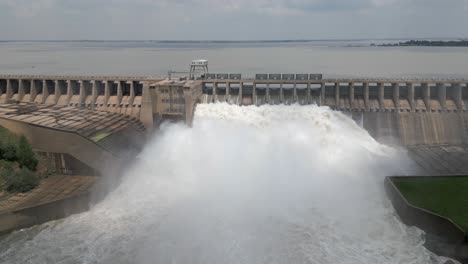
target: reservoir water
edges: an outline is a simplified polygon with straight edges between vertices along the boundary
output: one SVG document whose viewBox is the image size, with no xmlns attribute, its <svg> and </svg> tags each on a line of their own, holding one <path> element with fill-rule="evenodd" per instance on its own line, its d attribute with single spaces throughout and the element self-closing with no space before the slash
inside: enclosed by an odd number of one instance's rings
<svg viewBox="0 0 468 264">
<path fill-rule="evenodd" d="M 405 151 L 380 144 L 349 117 L 324 107 L 310 106 L 281 106 L 241 107 L 222 104 L 197 106 L 193 129 L 180 124 L 165 124 L 147 145 L 136 164 L 130 165 L 118 187 L 88 212 L 13 233 L 0 239 L 0 263 L 213 263 L 441 263 L 445 259 L 434 255 L 423 247 L 424 235 L 420 230 L 402 225 L 383 191 L 383 178 L 388 175 L 413 173 Z M 258 72 L 318 72 L 330 76 L 433 76 L 437 77 L 468 76 L 468 48 L 407 48 L 345 47 L 348 42 L 275 44 L 254 43 L 225 45 L 219 44 L 101 43 L 58 43 L 0 42 L 0 72 L 16 74 L 162 75 L 169 69 L 184 69 L 193 58 L 207 58 L 213 71 L 252 74 Z"/>
<path fill-rule="evenodd" d="M 468 77 L 468 47 L 370 47 L 369 43 L 384 43 L 393 42 L 397 40 L 361 40 L 359 41 L 317 41 L 298 43 L 168 43 L 146 42 L 0 42 L 0 73 L 5 74 L 97 75 L 166 76 L 169 70 L 187 71 L 191 60 L 199 58 L 209 59 L 211 73 L 241 73 L 251 75 L 258 73 L 322 73 L 328 77 Z"/>
</svg>

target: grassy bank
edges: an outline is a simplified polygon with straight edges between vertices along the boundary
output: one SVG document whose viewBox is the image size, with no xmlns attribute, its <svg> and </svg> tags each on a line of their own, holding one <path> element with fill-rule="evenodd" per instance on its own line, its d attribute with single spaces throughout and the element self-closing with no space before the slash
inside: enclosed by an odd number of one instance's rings
<svg viewBox="0 0 468 264">
<path fill-rule="evenodd" d="M 461 177 L 419 177 L 403 178 L 394 178 L 393 181 L 399 190 L 412 205 L 422 208 L 450 219 L 466 231 L 468 231 L 468 176 Z"/>
</svg>

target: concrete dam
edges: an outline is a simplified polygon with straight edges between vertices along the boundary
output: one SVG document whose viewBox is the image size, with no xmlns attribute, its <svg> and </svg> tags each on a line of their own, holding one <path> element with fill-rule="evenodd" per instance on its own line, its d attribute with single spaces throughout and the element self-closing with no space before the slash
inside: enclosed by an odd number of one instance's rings
<svg viewBox="0 0 468 264">
<path fill-rule="evenodd" d="M 70 107 L 115 113 L 140 121 L 150 131 L 166 120 L 182 120 L 191 125 L 194 110 L 197 104 L 224 102 L 239 105 L 315 104 L 344 112 L 360 123 L 376 139 L 406 146 L 446 144 L 451 145 L 464 145 L 468 143 L 468 80 L 396 79 L 324 79 L 318 74 L 257 74 L 255 78 L 247 79 L 238 74 L 206 74 L 203 79 L 189 80 L 185 78 L 118 77 L 80 76 L 0 76 L 0 103 L 31 103 L 52 106 Z"/>
<path fill-rule="evenodd" d="M 192 76 L 179 78 L 87 76 L 58 76 L 0 75 L 0 102 L 8 111 L 1 116 L 2 124 L 16 132 L 28 135 L 30 142 L 46 152 L 67 153 L 57 148 L 50 151 L 43 148 L 49 141 L 33 133 L 27 133 L 28 129 L 19 130 L 19 125 L 12 126 L 11 122 L 19 122 L 75 132 L 84 131 L 85 138 L 95 143 L 110 141 L 104 151 L 120 149 L 125 145 L 137 152 L 143 145 L 140 134 L 149 134 L 165 121 L 182 121 L 191 126 L 197 104 L 225 103 L 236 105 L 289 105 L 293 104 L 326 106 L 350 116 L 380 142 L 408 147 L 425 174 L 468 173 L 468 169 L 465 163 L 468 141 L 468 80 L 461 79 L 434 80 L 430 79 L 326 79 L 320 74 L 256 74 L 254 78 L 244 78 L 239 74 L 217 74 L 207 73 L 196 78 Z M 81 116 L 87 116 L 86 122 L 100 122 L 99 120 L 110 120 L 99 125 L 80 125 L 69 118 L 75 114 L 77 108 Z M 91 168 L 98 168 L 78 150 L 73 156 Z M 434 164 L 434 160 L 446 160 L 445 165 Z M 111 120 L 119 120 L 128 125 L 124 126 Z M 67 119 L 57 125 L 59 119 Z M 17 109 L 13 116 L 12 108 Z M 115 164 L 122 163 L 116 159 Z M 119 151 L 114 151 L 116 157 Z"/>
<path fill-rule="evenodd" d="M 309 259 L 338 264 L 344 255 L 333 253 L 344 248 L 345 255 L 361 263 L 396 263 L 411 259 L 418 263 L 437 263 L 423 246 L 422 233 L 402 225 L 395 217 L 393 209 L 387 205 L 381 189 L 368 186 L 381 186 L 380 180 L 393 173 L 413 171 L 413 161 L 422 175 L 468 174 L 468 80 L 394 79 L 328 79 L 316 74 L 259 74 L 252 78 L 243 78 L 238 74 L 207 74 L 202 78 L 111 77 L 95 76 L 0 76 L 0 125 L 27 137 L 35 150 L 55 156 L 62 172 L 108 174 L 102 167 L 124 170 L 131 163 L 136 162 L 116 190 L 89 211 L 40 228 L 41 232 L 26 243 L 21 233 L 13 233 L 6 242 L 11 250 L 5 253 L 7 259 L 29 259 L 36 245 L 46 245 L 44 255 L 60 257 L 49 244 L 65 244 L 71 259 L 79 259 L 89 252 L 97 262 L 112 263 L 117 255 L 123 263 L 135 260 L 135 254 L 148 260 L 162 262 L 196 260 L 193 262 L 237 263 L 241 256 L 249 263 L 306 263 Z M 409 152 L 387 147 L 378 142 L 405 147 Z M 189 126 L 161 125 L 166 122 L 184 122 Z M 146 140 L 155 130 L 160 130 L 157 140 Z M 200 245 L 203 250 L 188 250 L 193 243 Z M 222 122 L 209 122 L 212 117 L 219 118 L 224 114 Z M 142 159 L 132 160 L 144 147 Z M 257 120 L 262 120 L 264 128 L 255 128 Z M 121 244 L 136 239 L 137 243 Z M 310 201 L 312 210 L 303 201 Z"/>
</svg>

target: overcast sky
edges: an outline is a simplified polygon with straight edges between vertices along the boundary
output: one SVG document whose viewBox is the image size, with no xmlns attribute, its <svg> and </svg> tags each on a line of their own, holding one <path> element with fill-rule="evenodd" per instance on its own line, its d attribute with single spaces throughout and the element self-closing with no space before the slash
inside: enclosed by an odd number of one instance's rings
<svg viewBox="0 0 468 264">
<path fill-rule="evenodd" d="M 62 40 L 89 39 L 104 40 L 168 40 L 247 40 L 270 39 L 333 39 L 439 37 L 459 37 L 468 38 L 468 0 L 0 0 L 0 40 L 23 39 Z"/>
</svg>

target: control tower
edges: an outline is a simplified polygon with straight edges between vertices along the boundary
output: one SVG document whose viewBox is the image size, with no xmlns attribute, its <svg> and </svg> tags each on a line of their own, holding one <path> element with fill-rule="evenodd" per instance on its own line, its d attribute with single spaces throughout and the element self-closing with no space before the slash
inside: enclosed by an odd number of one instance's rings
<svg viewBox="0 0 468 264">
<path fill-rule="evenodd" d="M 208 60 L 203 59 L 199 59 L 197 60 L 193 60 L 191 63 L 190 68 L 190 72 L 189 79 L 195 79 L 193 78 L 197 75 L 204 75 L 208 73 Z"/>
</svg>

